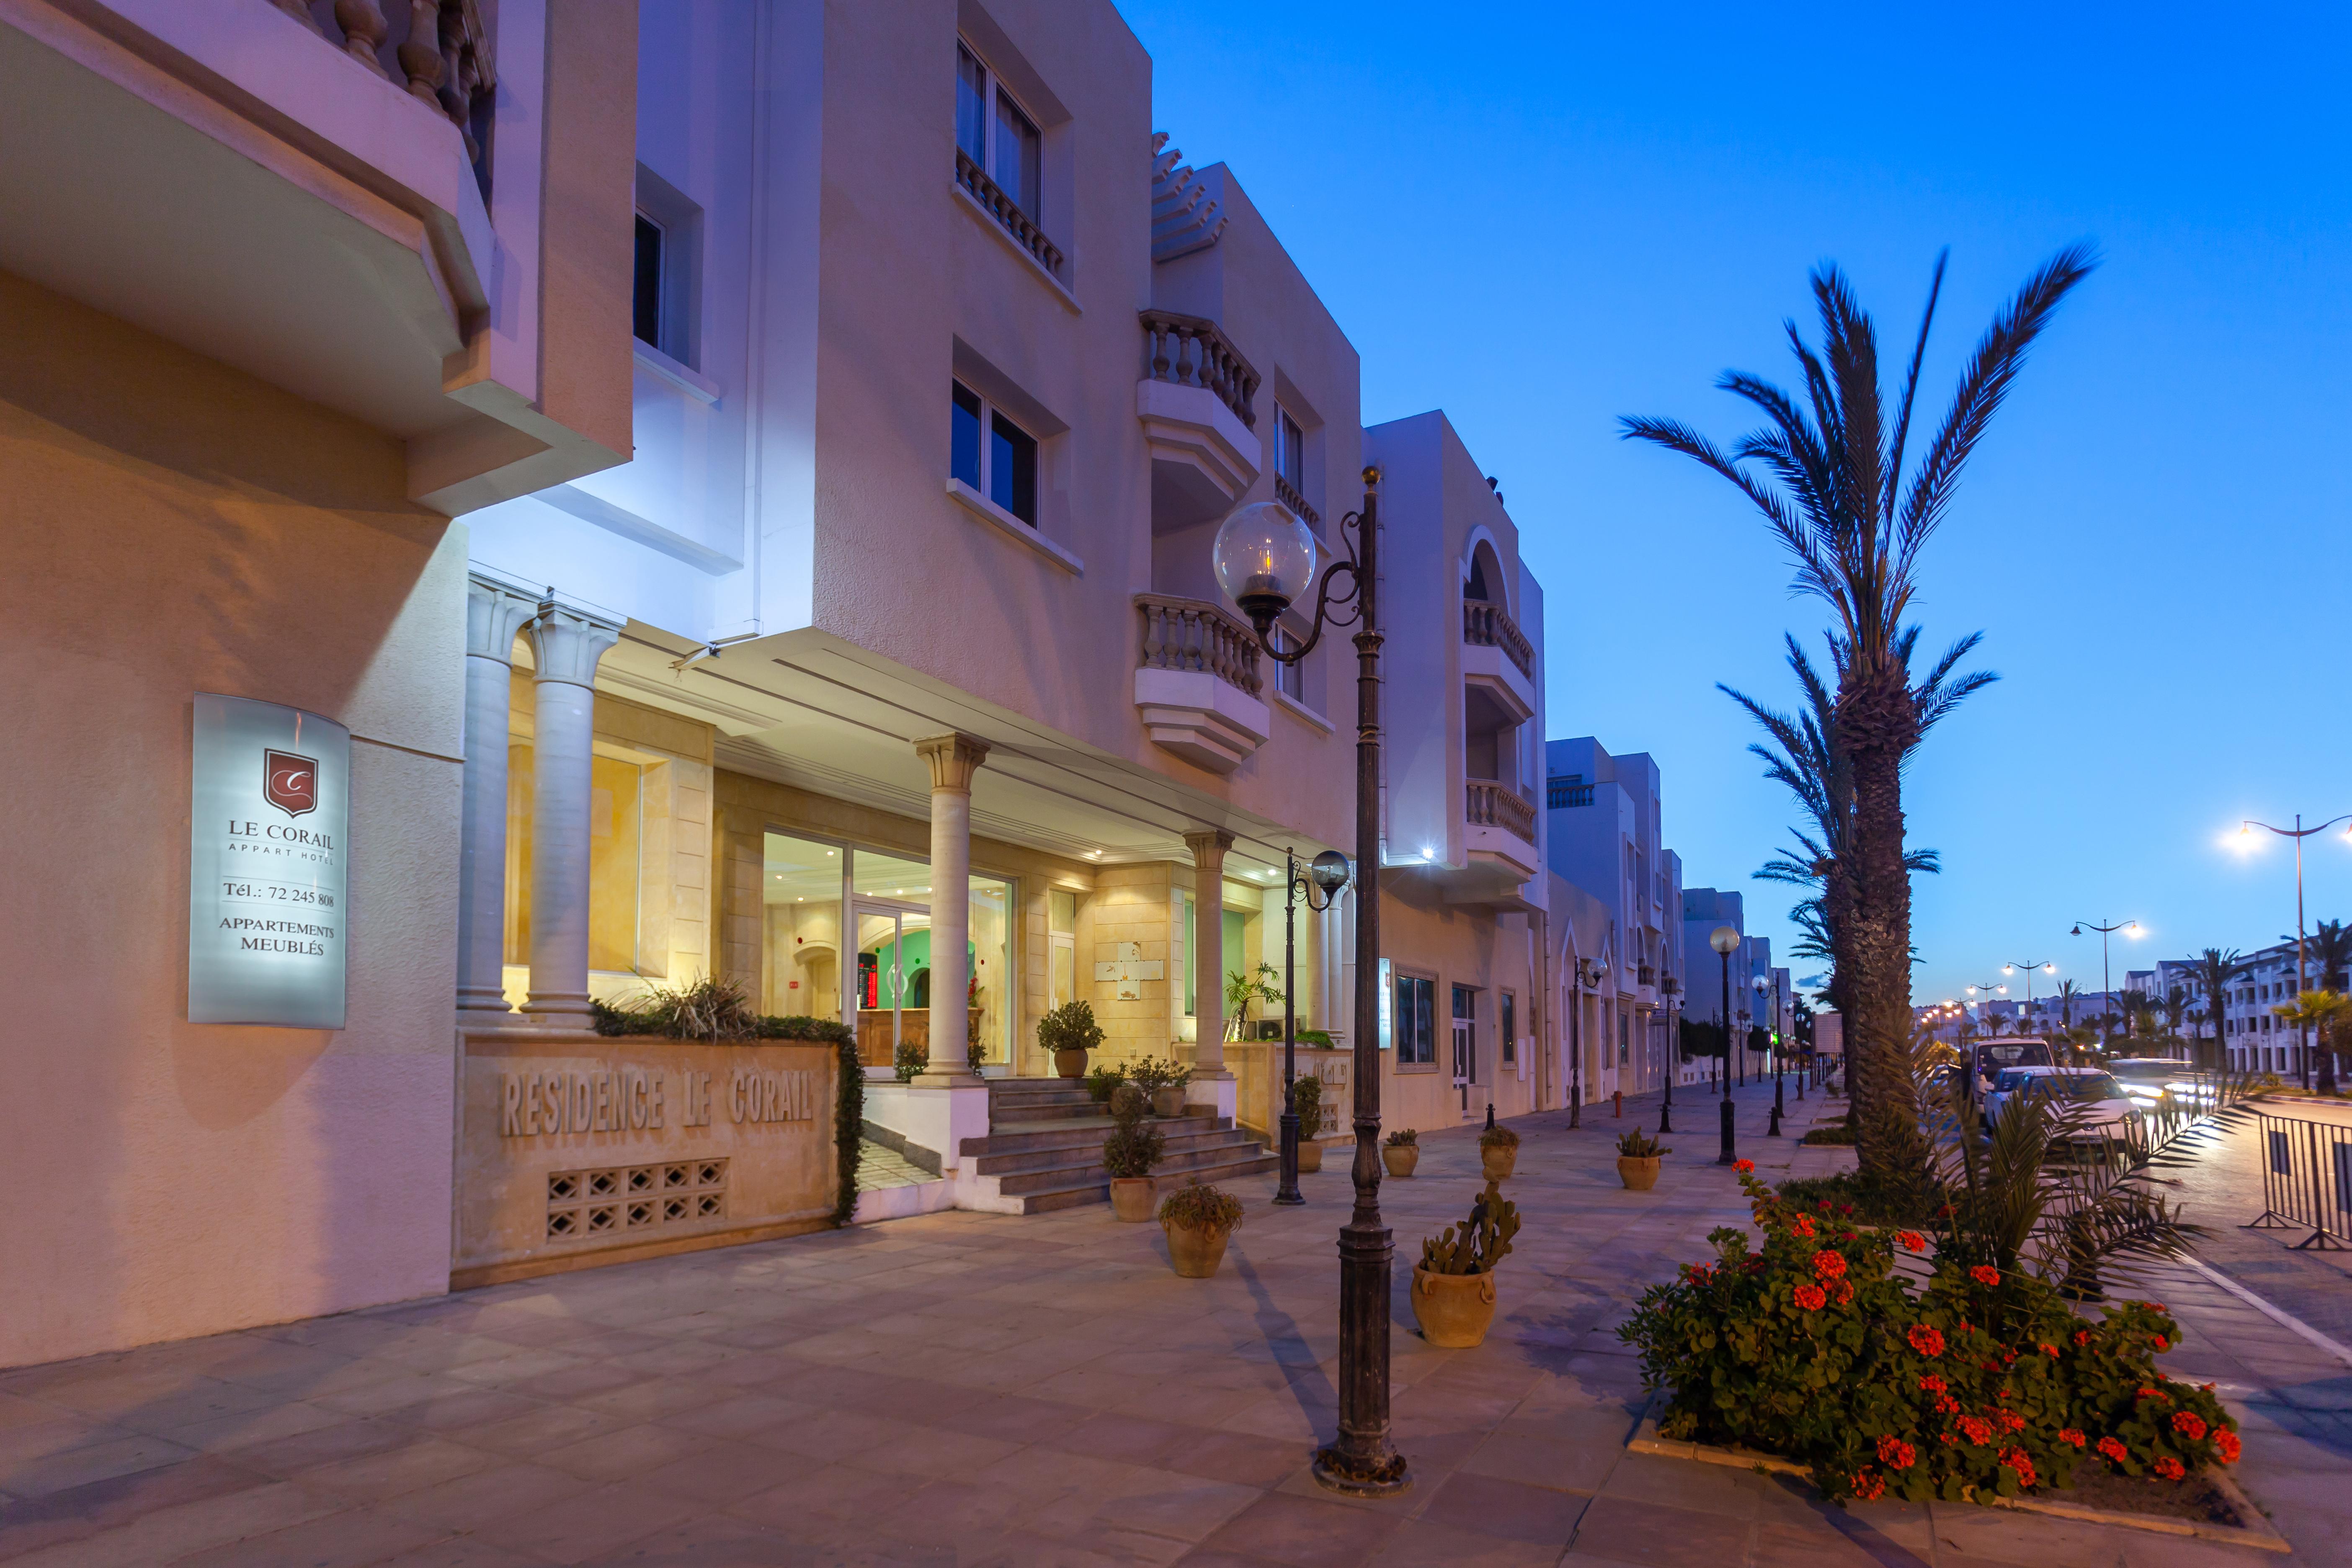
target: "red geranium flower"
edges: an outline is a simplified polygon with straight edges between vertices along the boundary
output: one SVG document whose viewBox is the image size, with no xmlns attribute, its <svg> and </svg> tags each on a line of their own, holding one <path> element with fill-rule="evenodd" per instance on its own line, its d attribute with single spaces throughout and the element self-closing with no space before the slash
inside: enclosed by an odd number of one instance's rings
<svg viewBox="0 0 2352 1568">
<path fill-rule="evenodd" d="M 1885 1494 L 1885 1479 L 1866 1469 L 1854 1474 L 1852 1479 L 1853 1491 L 1857 1498 L 1864 1500 L 1874 1500 Z"/>
<path fill-rule="evenodd" d="M 2128 1458 L 2128 1449 L 2118 1440 L 2111 1436 L 2103 1437 L 2096 1444 L 2096 1451 L 2114 1463 L 2121 1464 Z"/>
<path fill-rule="evenodd" d="M 1798 1236 L 1810 1238 L 1815 1235 L 1815 1228 L 1810 1216 L 1800 1215 L 1795 1218 L 1792 1226 L 1793 1233 Z"/>
<path fill-rule="evenodd" d="M 2204 1437 L 2209 1430 L 2206 1422 L 2193 1411 L 2177 1411 L 2172 1416 L 2171 1425 L 2175 1430 L 2193 1440 Z"/>
<path fill-rule="evenodd" d="M 2142 1387 L 2137 1392 L 2136 1397 L 2140 1400 L 2156 1399 L 2169 1403 L 2170 1396 L 2159 1389 L 2149 1387 Z"/>
<path fill-rule="evenodd" d="M 2086 1442 L 2086 1435 L 2078 1429 L 2066 1427 L 2061 1429 L 2058 1434 L 2059 1440 L 2075 1447 L 2079 1449 L 2083 1448 Z"/>
<path fill-rule="evenodd" d="M 1938 1376 L 1929 1374 L 1921 1376 L 1918 1381 L 1918 1386 L 1922 1390 L 1939 1394 L 1945 1392 L 1948 1386 L 1945 1381 Z"/>
<path fill-rule="evenodd" d="M 2046 1343 L 2041 1344 L 2038 1348 L 2053 1359 L 2059 1357 L 2061 1353 L 2059 1347 Z"/>
<path fill-rule="evenodd" d="M 2224 1427 L 2215 1429 L 2212 1435 L 2214 1445 L 2222 1463 L 2234 1464 L 2238 1459 L 2242 1451 L 2241 1438 L 2234 1430 Z"/>
<path fill-rule="evenodd" d="M 1908 1342 L 1915 1352 L 1927 1356 L 1941 1355 L 1945 1348 L 1944 1335 L 1937 1330 L 1928 1325 L 1915 1325 L 1907 1331 Z"/>
<path fill-rule="evenodd" d="M 2074 1342 L 2078 1348 L 2088 1344 L 2092 1336 L 2088 1331 L 2077 1331 L 2074 1337 Z"/>
<path fill-rule="evenodd" d="M 2179 1481 L 2185 1475 L 2185 1468 L 2179 1459 L 2167 1456 L 2157 1459 L 2151 1468 L 2158 1476 L 2168 1481 Z"/>
<path fill-rule="evenodd" d="M 1792 1294 L 1795 1303 L 1807 1311 L 1818 1310 L 1825 1305 L 1827 1300 L 1826 1293 L 1818 1287 L 1809 1284 L 1800 1284 L 1794 1288 Z"/>
<path fill-rule="evenodd" d="M 1841 1281 L 1837 1300 L 1838 1305 L 1843 1307 L 1851 1303 L 1854 1295 L 1854 1288 L 1851 1281 Z"/>
<path fill-rule="evenodd" d="M 2031 1458 L 2022 1448 L 2013 1448 L 2000 1458 L 2000 1466 L 2015 1472 L 2021 1488 L 2032 1488 L 2036 1483 L 2038 1478 Z"/>
<path fill-rule="evenodd" d="M 1957 1400 L 1947 1394 L 1939 1394 L 1935 1403 L 1939 1413 L 1947 1415 L 1955 1415 L 1962 1408 Z"/>
<path fill-rule="evenodd" d="M 1922 1251 L 1926 1245 L 1925 1238 L 1917 1233 L 1910 1231 L 1898 1232 L 1896 1238 L 1897 1242 L 1907 1250 L 1916 1253 Z"/>
<path fill-rule="evenodd" d="M 2168 1351 L 2168 1342 L 2166 1336 L 2159 1334 L 2152 1337 L 2152 1343 L 2154 1350 L 2160 1353 Z"/>
<path fill-rule="evenodd" d="M 1843 1276 L 1847 1268 L 1846 1261 L 1841 1255 L 1833 1251 L 1824 1249 L 1816 1252 L 1811 1261 L 1815 1277 L 1824 1282 Z"/>
<path fill-rule="evenodd" d="M 1743 1174 L 1752 1173 L 1755 1168 L 1754 1163 L 1751 1160 L 1741 1159 L 1735 1162 L 1734 1167 L 1735 1171 Z"/>
<path fill-rule="evenodd" d="M 1877 1439 L 1876 1451 L 1882 1462 L 1895 1468 L 1907 1468 L 1916 1463 L 1916 1456 L 1913 1446 L 1891 1435 L 1885 1435 Z"/>
<path fill-rule="evenodd" d="M 1972 1279 L 1980 1284 L 1989 1287 L 1998 1286 L 2000 1281 L 2000 1276 L 1998 1270 L 1989 1266 L 1979 1265 L 1970 1268 L 1969 1273 Z"/>
<path fill-rule="evenodd" d="M 1976 1416 L 1961 1415 L 1955 1419 L 1955 1424 L 1972 1444 L 1981 1447 L 1990 1443 L 1994 1433 L 1990 1424 Z"/>
</svg>

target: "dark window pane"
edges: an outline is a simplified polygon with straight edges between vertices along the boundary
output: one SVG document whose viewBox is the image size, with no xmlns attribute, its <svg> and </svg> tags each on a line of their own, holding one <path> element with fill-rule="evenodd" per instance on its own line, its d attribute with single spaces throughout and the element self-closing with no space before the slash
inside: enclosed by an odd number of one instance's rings
<svg viewBox="0 0 2352 1568">
<path fill-rule="evenodd" d="M 1033 527 L 1035 521 L 1037 442 L 999 414 L 992 417 L 990 468 L 990 500 Z"/>
<path fill-rule="evenodd" d="M 960 384 L 952 384 L 950 476 L 978 490 L 981 484 L 981 405 L 979 398 Z"/>
<path fill-rule="evenodd" d="M 996 159 L 991 177 L 1033 220 L 1040 217 L 1038 200 L 1040 153 L 1040 136 L 1035 127 L 1015 104 L 1000 91 L 997 97 Z"/>
<path fill-rule="evenodd" d="M 961 151 L 976 163 L 985 166 L 984 146 L 986 83 L 986 71 L 969 50 L 959 44 L 956 115 L 957 144 Z"/>
<path fill-rule="evenodd" d="M 662 284 L 663 229 L 642 215 L 636 216 L 635 229 L 635 266 L 633 297 L 633 327 L 635 337 L 656 347 L 661 346 L 660 325 Z"/>
</svg>

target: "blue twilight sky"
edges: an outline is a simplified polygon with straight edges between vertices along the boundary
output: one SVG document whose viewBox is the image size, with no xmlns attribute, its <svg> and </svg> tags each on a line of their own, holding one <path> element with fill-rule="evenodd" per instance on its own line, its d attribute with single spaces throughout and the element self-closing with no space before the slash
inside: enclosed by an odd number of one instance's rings
<svg viewBox="0 0 2352 1568">
<path fill-rule="evenodd" d="M 2097 939 L 2066 934 L 2077 918 L 2140 919 L 2153 939 L 2116 952 L 2116 970 L 2210 943 L 2253 948 L 2294 929 L 2293 864 L 2283 845 L 2248 863 L 2216 844 L 2242 818 L 2352 812 L 2344 704 L 2352 406 L 2352 7 L 2328 6 L 1461 4 L 1120 0 L 1156 64 L 1156 117 L 1193 164 L 1229 162 L 1362 353 L 1368 423 L 1441 405 L 1504 490 L 1549 597 L 1549 732 L 1654 754 L 1665 779 L 1665 829 L 1691 883 L 1745 889 L 1754 929 L 1786 947 L 1788 889 L 1749 880 L 1792 813 L 1744 752 L 1752 730 L 1713 683 L 1789 703 L 1780 637 L 1822 626 L 1744 500 L 1685 460 L 1616 438 L 1619 414 L 1674 414 L 1725 437 L 1752 424 L 1712 380 L 1732 365 L 1792 383 L 1781 321 L 1809 315 L 1807 269 L 1827 257 L 1848 268 L 1887 341 L 1909 343 L 1937 248 L 1954 253 L 1925 384 L 1941 401 L 1992 310 L 2054 248 L 2089 237 L 2106 259 L 2042 340 L 1930 551 L 1917 616 L 1934 647 L 1981 627 L 1981 661 L 2004 678 L 1931 735 L 1911 774 L 1911 841 L 1942 850 L 1946 873 L 1916 884 L 1917 1001 L 1942 999 L 2009 961 L 2051 958 L 2088 989 L 2100 984 Z M 2352 847 L 2310 840 L 2311 916 L 2352 919 Z"/>
</svg>

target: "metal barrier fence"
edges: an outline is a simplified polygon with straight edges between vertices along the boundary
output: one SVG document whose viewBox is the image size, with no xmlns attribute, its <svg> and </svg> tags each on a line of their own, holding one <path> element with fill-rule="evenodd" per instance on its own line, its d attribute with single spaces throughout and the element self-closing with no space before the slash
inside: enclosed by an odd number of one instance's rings
<svg viewBox="0 0 2352 1568">
<path fill-rule="evenodd" d="M 2257 1146 L 2263 1169 L 2264 1213 L 2244 1228 L 2310 1228 L 2313 1234 L 2294 1246 L 2295 1249 L 2337 1250 L 2352 1242 L 2352 1126 L 2257 1112 Z"/>
</svg>

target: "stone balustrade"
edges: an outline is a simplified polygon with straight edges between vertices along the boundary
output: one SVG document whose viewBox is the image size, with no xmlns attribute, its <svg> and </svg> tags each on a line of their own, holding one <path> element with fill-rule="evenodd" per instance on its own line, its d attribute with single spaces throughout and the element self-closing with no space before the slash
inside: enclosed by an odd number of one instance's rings
<svg viewBox="0 0 2352 1568">
<path fill-rule="evenodd" d="M 1469 645 L 1499 647 L 1525 676 L 1532 677 L 1532 647 L 1503 606 L 1485 601 L 1465 600 L 1463 640 Z"/>
<path fill-rule="evenodd" d="M 1536 842 L 1536 807 L 1501 782 L 1472 779 L 1466 781 L 1465 816 L 1470 826 L 1498 827 L 1512 833 L 1531 846 Z"/>
<path fill-rule="evenodd" d="M 1219 397 L 1245 426 L 1255 430 L 1254 397 L 1261 377 L 1211 320 L 1147 309 L 1139 313 L 1146 341 L 1147 379 L 1206 389 Z"/>
<path fill-rule="evenodd" d="M 1319 533 L 1319 514 L 1304 498 L 1297 489 L 1278 473 L 1274 476 L 1273 487 L 1276 500 L 1290 510 Z"/>
<path fill-rule="evenodd" d="M 1207 672 L 1253 697 L 1261 695 L 1260 648 L 1253 629 L 1212 603 L 1180 596 L 1147 594 L 1134 597 L 1142 620 L 1141 668 Z"/>
<path fill-rule="evenodd" d="M 1045 235 L 1030 215 L 1004 192 L 968 153 L 959 147 L 956 153 L 956 179 L 959 185 L 995 218 L 1001 226 L 1057 280 L 1063 277 L 1064 254 Z"/>
<path fill-rule="evenodd" d="M 380 78 L 394 79 L 382 57 L 387 39 L 398 35 L 391 52 L 409 93 L 450 119 L 463 136 L 468 160 L 478 162 L 480 150 L 471 132 L 475 102 L 494 90 L 496 77 L 491 38 L 478 0 L 390 0 L 391 17 L 380 0 L 336 0 L 331 12 L 340 40 L 320 26 L 306 0 L 275 0 L 278 9 L 331 43 L 337 43 L 349 57 Z"/>
</svg>

